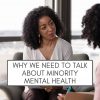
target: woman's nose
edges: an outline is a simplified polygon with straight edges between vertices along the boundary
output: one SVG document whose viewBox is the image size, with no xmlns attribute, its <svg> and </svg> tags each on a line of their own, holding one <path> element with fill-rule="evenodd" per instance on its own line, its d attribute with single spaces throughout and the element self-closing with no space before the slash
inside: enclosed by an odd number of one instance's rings
<svg viewBox="0 0 100 100">
<path fill-rule="evenodd" d="M 48 26 L 48 31 L 52 31 L 54 29 L 50 26 Z"/>
</svg>

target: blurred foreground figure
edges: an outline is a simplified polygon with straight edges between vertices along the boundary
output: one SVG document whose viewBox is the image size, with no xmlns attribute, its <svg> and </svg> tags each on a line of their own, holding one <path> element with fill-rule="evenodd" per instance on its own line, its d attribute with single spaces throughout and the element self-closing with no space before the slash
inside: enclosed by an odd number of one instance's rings
<svg viewBox="0 0 100 100">
<path fill-rule="evenodd" d="M 87 10 L 85 15 L 83 16 L 82 23 L 83 30 L 82 31 L 82 38 L 83 38 L 87 39 L 88 43 L 88 45 L 92 45 L 94 49 L 97 47 L 99 47 L 100 49 L 100 4 L 96 4 L 94 5 L 89 9 Z M 96 76 L 95 89 L 94 100 L 100 100 L 100 63 L 99 63 L 96 69 Z M 64 95 L 61 95 L 61 93 L 58 97 L 57 96 L 58 100 L 64 100 Z"/>
<path fill-rule="evenodd" d="M 94 50 L 97 46 L 98 47 L 100 48 L 100 4 L 96 4 L 91 7 L 91 8 L 87 10 L 86 14 L 83 18 L 82 23 L 83 30 L 81 31 L 83 32 L 82 37 L 88 40 L 88 44 L 91 45 L 93 45 Z M 94 100 L 100 100 L 100 62 L 96 68 L 96 76 L 95 89 Z"/>
</svg>

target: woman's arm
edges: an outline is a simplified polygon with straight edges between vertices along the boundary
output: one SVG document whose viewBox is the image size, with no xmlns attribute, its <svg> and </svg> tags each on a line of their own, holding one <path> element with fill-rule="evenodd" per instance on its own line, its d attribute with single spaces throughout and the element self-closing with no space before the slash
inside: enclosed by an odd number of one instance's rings
<svg viewBox="0 0 100 100">
<path fill-rule="evenodd" d="M 94 100 L 100 100 L 100 63 L 99 63 L 96 69 L 96 78 L 95 87 L 95 91 Z"/>
</svg>

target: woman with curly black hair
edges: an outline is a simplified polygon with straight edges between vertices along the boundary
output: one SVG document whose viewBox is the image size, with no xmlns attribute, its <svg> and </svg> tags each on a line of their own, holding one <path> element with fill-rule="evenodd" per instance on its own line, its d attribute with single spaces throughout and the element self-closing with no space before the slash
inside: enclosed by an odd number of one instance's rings
<svg viewBox="0 0 100 100">
<path fill-rule="evenodd" d="M 23 56 L 24 60 L 69 60 L 71 59 L 73 54 L 72 53 L 72 49 L 70 43 L 60 38 L 63 34 L 63 28 L 60 20 L 57 15 L 53 10 L 46 6 L 41 6 L 41 7 L 34 9 L 28 13 L 28 14 L 25 19 L 23 27 L 23 39 L 26 45 L 25 52 L 24 51 Z M 57 97 L 58 93 L 63 93 L 64 91 L 62 87 L 58 87 L 46 86 L 48 87 L 44 87 L 41 89 L 34 87 L 31 90 L 31 92 L 27 93 L 26 99 L 24 100 L 57 100 Z"/>
<path fill-rule="evenodd" d="M 96 4 L 94 5 L 88 10 L 87 10 L 86 14 L 83 18 L 82 23 L 83 30 L 81 31 L 83 32 L 82 37 L 88 40 L 88 44 L 91 45 L 92 42 L 93 44 L 93 48 L 96 49 L 94 48 L 99 47 L 100 49 L 100 4 Z M 95 91 L 94 100 L 100 100 L 100 65 L 99 63 L 96 69 L 96 78 L 95 87 Z"/>
<path fill-rule="evenodd" d="M 91 45 L 91 43 L 93 43 L 93 47 L 96 48 L 98 46 L 100 49 L 100 4 L 95 4 L 97 5 L 92 6 L 92 9 L 91 7 L 88 11 L 87 9 L 86 15 L 83 17 L 82 24 L 83 29 L 82 31 L 83 35 L 82 33 L 82 38 L 84 38 L 88 40 L 88 44 Z"/>
</svg>

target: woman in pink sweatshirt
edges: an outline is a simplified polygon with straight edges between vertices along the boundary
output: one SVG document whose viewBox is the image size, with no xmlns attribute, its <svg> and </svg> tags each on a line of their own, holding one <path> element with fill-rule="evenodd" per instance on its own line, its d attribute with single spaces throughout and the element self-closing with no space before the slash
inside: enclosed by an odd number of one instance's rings
<svg viewBox="0 0 100 100">
<path fill-rule="evenodd" d="M 83 30 L 82 31 L 82 38 L 83 38 L 87 39 L 88 43 L 88 45 L 92 45 L 94 49 L 97 47 L 99 47 L 100 49 L 100 4 L 96 4 L 91 7 L 91 8 L 87 10 L 85 15 L 83 16 L 82 23 Z M 95 76 L 96 78 L 95 87 L 94 100 L 100 100 L 100 62 L 96 68 L 96 69 L 95 73 L 96 72 Z M 60 94 L 58 97 L 58 100 L 64 100 L 64 96 Z"/>
<path fill-rule="evenodd" d="M 87 39 L 89 45 L 93 45 L 94 50 L 97 46 L 98 47 L 100 48 L 100 4 L 96 4 L 94 5 L 89 9 L 87 11 L 85 15 L 84 17 L 83 15 L 82 26 L 83 27 L 82 34 L 83 32 L 82 36 L 83 38 Z M 95 79 L 96 77 L 95 85 L 95 89 L 94 100 L 100 100 L 100 62 L 96 68 L 96 72 L 95 76 L 96 74 Z"/>
<path fill-rule="evenodd" d="M 82 31 L 83 35 L 82 33 L 82 38 L 88 39 L 87 40 L 89 45 L 93 45 L 94 50 L 97 46 L 98 47 L 100 48 L 100 4 L 96 4 L 94 5 L 89 9 L 87 10 L 85 16 L 83 16 L 82 23 L 83 30 Z M 94 100 L 100 100 L 100 62 L 96 68 L 96 72 L 95 70 L 96 73 L 95 76 L 96 74 L 95 79 L 96 77 L 95 88 Z"/>
</svg>

